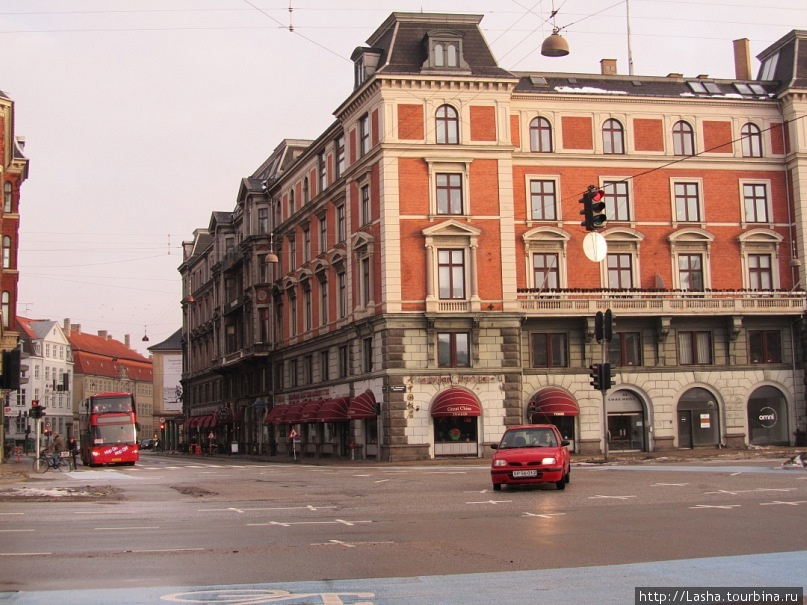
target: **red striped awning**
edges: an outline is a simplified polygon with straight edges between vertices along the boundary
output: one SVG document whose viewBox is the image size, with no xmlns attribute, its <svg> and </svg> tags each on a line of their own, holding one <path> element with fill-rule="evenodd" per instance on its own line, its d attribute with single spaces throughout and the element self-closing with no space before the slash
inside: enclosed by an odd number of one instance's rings
<svg viewBox="0 0 807 605">
<path fill-rule="evenodd" d="M 287 406 L 283 405 L 279 405 L 273 407 L 267 414 L 264 420 L 264 424 L 282 424 L 282 419 L 285 415 Z"/>
<path fill-rule="evenodd" d="M 206 428 L 210 427 L 214 417 L 212 415 L 208 415 L 201 418 L 197 425 L 200 428 Z"/>
<path fill-rule="evenodd" d="M 319 422 L 345 422 L 350 420 L 348 413 L 350 399 L 346 397 L 324 400 L 319 409 L 316 419 Z"/>
<path fill-rule="evenodd" d="M 564 390 L 557 387 L 548 387 L 543 389 L 534 395 L 530 402 L 535 405 L 535 411 L 532 415 L 553 416 L 576 416 L 580 413 L 575 399 Z"/>
<path fill-rule="evenodd" d="M 367 419 L 376 417 L 376 400 L 372 391 L 369 389 L 352 399 L 349 404 L 348 411 L 348 416 L 350 420 L 359 419 Z"/>
<path fill-rule="evenodd" d="M 452 388 L 438 394 L 434 399 L 431 408 L 431 417 L 479 416 L 481 416 L 481 407 L 475 396 L 466 390 L 457 388 Z"/>
<path fill-rule="evenodd" d="M 303 404 L 301 413 L 300 414 L 300 422 L 305 423 L 309 423 L 316 422 L 316 418 L 323 401 L 318 399 L 317 401 L 309 402 Z"/>
<path fill-rule="evenodd" d="M 300 403 L 296 403 L 288 405 L 288 409 L 283 419 L 283 424 L 295 424 L 299 422 L 301 417 L 304 404 Z"/>
</svg>

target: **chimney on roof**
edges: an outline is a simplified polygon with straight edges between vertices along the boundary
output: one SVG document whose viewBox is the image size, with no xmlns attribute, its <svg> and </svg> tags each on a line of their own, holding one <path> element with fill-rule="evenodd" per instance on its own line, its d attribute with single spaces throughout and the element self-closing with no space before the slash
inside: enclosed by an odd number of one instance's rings
<svg viewBox="0 0 807 605">
<path fill-rule="evenodd" d="M 79 324 L 71 324 L 71 332 L 77 332 L 75 333 L 81 334 L 81 325 Z"/>
<path fill-rule="evenodd" d="M 681 78 L 683 77 L 683 73 L 671 72 L 666 76 L 669 78 Z"/>
<path fill-rule="evenodd" d="M 750 43 L 747 38 L 733 40 L 735 76 L 737 80 L 752 80 L 751 71 Z"/>
<path fill-rule="evenodd" d="M 127 333 L 124 337 L 124 344 L 126 348 L 131 348 L 130 343 L 130 335 L 128 334 Z"/>
<path fill-rule="evenodd" d="M 105 330 L 98 330 L 98 336 L 104 339 L 107 339 L 108 337 L 107 331 Z"/>
<path fill-rule="evenodd" d="M 71 331 L 71 326 L 69 318 L 65 318 L 63 322 L 63 329 L 65 333 L 69 336 Z"/>
<path fill-rule="evenodd" d="M 602 59 L 600 62 L 602 75 L 617 75 L 617 59 Z"/>
</svg>

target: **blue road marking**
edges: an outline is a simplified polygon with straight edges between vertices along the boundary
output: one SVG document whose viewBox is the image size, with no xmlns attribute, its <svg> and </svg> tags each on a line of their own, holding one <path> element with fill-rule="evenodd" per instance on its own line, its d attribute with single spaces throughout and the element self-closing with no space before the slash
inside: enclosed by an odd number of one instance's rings
<svg viewBox="0 0 807 605">
<path fill-rule="evenodd" d="M 773 587 L 800 587 L 807 591 L 807 551 L 790 552 L 627 564 L 623 565 L 457 575 L 233 585 L 229 586 L 187 586 L 27 592 L 0 592 L 0 605 L 88 605 L 178 603 L 248 605 L 279 603 L 291 605 L 488 605 L 495 602 L 511 605 L 547 605 L 589 603 L 600 605 L 622 605 L 634 603 L 634 587 L 663 587 L 730 586 L 756 588 Z"/>
</svg>

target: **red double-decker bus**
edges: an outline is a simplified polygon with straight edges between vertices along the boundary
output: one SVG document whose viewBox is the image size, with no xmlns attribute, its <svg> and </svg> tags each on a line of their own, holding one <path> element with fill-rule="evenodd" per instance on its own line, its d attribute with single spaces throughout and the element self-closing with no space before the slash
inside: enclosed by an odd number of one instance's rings
<svg viewBox="0 0 807 605">
<path fill-rule="evenodd" d="M 84 466 L 92 466 L 109 464 L 134 465 L 139 458 L 139 450 L 137 442 L 136 417 L 136 409 L 133 395 L 125 392 L 106 392 L 91 396 L 81 401 L 79 405 L 80 447 L 81 458 Z"/>
</svg>

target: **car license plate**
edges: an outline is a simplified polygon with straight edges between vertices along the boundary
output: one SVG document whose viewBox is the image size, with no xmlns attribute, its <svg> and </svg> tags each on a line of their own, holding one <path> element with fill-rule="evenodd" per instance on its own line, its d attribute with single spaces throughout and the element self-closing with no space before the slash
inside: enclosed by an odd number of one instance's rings
<svg viewBox="0 0 807 605">
<path fill-rule="evenodd" d="M 512 473 L 513 478 L 522 478 L 537 477 L 537 470 L 513 470 Z"/>
<path fill-rule="evenodd" d="M 113 458 L 112 457 L 111 462 L 121 462 L 122 460 L 122 458 Z"/>
</svg>

